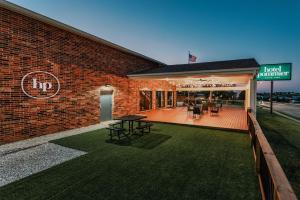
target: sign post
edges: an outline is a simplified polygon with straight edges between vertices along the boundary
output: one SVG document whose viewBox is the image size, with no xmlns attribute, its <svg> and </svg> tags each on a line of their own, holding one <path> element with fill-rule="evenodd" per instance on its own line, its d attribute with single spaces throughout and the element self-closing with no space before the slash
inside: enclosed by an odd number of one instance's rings
<svg viewBox="0 0 300 200">
<path fill-rule="evenodd" d="M 278 64 L 265 64 L 261 65 L 258 73 L 256 78 L 257 78 L 258 81 L 271 81 L 270 101 L 270 112 L 272 115 L 273 111 L 273 100 L 272 102 L 273 94 L 274 81 L 283 80 L 291 80 L 292 68 L 292 63 L 280 63 Z"/>
<path fill-rule="evenodd" d="M 273 114 L 273 80 L 271 80 L 271 85 L 270 98 L 270 113 Z"/>
</svg>

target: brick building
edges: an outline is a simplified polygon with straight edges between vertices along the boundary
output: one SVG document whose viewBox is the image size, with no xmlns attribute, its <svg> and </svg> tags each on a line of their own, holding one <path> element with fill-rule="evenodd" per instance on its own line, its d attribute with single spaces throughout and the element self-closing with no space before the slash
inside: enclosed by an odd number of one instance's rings
<svg viewBox="0 0 300 200">
<path fill-rule="evenodd" d="M 148 57 L 46 17 L 5 1 L 0 1 L 0 143 L 11 142 L 37 136 L 91 125 L 120 116 L 168 107 L 176 107 L 177 91 L 214 91 L 235 90 L 246 91 L 245 110 L 250 108 L 255 112 L 256 86 L 255 76 L 259 65 L 254 59 L 249 59 L 170 66 Z"/>
<path fill-rule="evenodd" d="M 136 113 L 139 109 L 139 89 L 153 90 L 158 87 L 164 91 L 172 90 L 175 88 L 166 81 L 151 80 L 141 81 L 128 79 L 126 75 L 130 72 L 160 67 L 163 63 L 147 57 L 71 27 L 9 3 L 1 2 L 0 7 L 0 104 L 0 142 L 8 142 L 31 137 L 95 124 L 101 122 L 100 93 L 112 93 L 112 116 Z M 43 90 L 31 81 L 36 80 L 36 84 L 43 83 L 51 83 L 51 88 L 47 84 Z M 52 75 L 58 79 L 60 87 L 58 92 L 55 96 L 48 98 L 57 92 L 58 86 L 57 81 Z M 22 91 L 21 83 L 24 76 L 23 87 L 26 93 Z M 155 95 L 153 95 L 153 104 L 155 109 Z M 32 72 L 38 73 L 28 74 Z"/>
</svg>

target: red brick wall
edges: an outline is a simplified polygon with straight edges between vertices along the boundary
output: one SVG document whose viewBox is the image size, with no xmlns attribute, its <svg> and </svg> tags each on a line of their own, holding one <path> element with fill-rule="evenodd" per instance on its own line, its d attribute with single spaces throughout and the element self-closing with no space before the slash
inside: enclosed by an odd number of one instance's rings
<svg viewBox="0 0 300 200">
<path fill-rule="evenodd" d="M 162 91 L 166 91 L 171 90 L 175 91 L 176 90 L 175 86 L 174 86 L 170 84 L 166 81 L 158 80 L 152 81 L 154 80 L 131 80 L 130 83 L 129 88 L 130 96 L 136 98 L 129 98 L 131 99 L 131 103 L 129 105 L 134 107 L 131 107 L 130 109 L 130 113 L 139 112 L 139 106 L 140 106 L 139 102 L 140 100 L 139 95 L 139 91 L 142 90 L 151 90 L 152 92 L 152 109 L 156 109 L 156 92 L 157 90 Z M 166 98 L 166 93 L 165 96 Z M 166 105 L 166 100 L 165 103 Z"/>
<path fill-rule="evenodd" d="M 167 89 L 172 89 L 170 85 L 162 81 L 143 81 L 129 80 L 125 75 L 132 71 L 157 67 L 157 64 L 139 57 L 122 52 L 107 46 L 32 19 L 4 9 L 0 8 L 0 142 L 8 142 L 56 132 L 95 124 L 100 122 L 100 109 L 99 102 L 100 88 L 107 83 L 111 84 L 115 90 L 113 115 L 117 116 L 138 112 L 139 99 L 138 90 L 146 86 L 153 88 L 158 86 Z M 21 79 L 28 73 L 34 71 L 46 71 L 55 75 L 60 81 L 61 89 L 57 95 L 48 99 L 34 99 L 27 96 L 21 91 Z M 34 94 L 40 93 L 29 88 L 28 92 Z"/>
</svg>

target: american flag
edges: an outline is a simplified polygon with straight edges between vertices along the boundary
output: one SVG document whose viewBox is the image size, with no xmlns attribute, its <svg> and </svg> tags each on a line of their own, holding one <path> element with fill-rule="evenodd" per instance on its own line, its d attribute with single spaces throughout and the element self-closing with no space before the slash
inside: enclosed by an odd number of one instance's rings
<svg viewBox="0 0 300 200">
<path fill-rule="evenodd" d="M 189 60 L 188 58 L 189 63 L 192 62 L 196 62 L 197 57 L 189 53 Z"/>
</svg>

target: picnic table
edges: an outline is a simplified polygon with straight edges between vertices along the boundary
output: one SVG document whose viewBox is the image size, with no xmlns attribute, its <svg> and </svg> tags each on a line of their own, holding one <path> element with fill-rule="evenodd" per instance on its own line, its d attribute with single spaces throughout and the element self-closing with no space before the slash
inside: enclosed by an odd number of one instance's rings
<svg viewBox="0 0 300 200">
<path fill-rule="evenodd" d="M 122 129 L 124 125 L 124 122 L 128 121 L 129 125 L 129 134 L 134 132 L 133 126 L 134 122 L 134 121 L 138 121 L 140 127 L 140 122 L 139 120 L 146 118 L 146 116 L 140 115 L 126 115 L 124 116 L 115 118 L 116 120 L 120 120 L 122 121 L 121 124 Z"/>
</svg>

